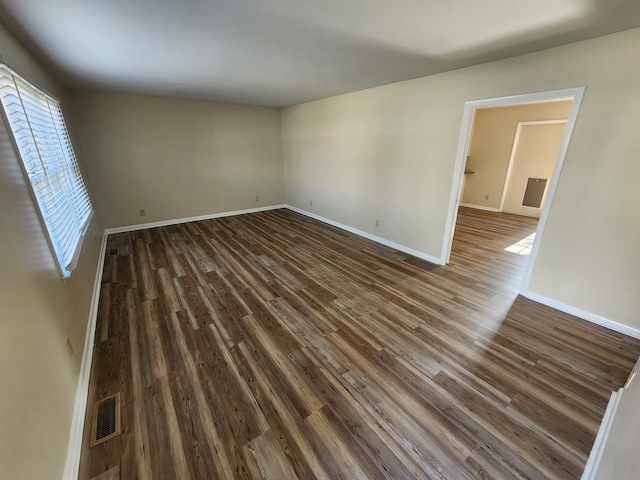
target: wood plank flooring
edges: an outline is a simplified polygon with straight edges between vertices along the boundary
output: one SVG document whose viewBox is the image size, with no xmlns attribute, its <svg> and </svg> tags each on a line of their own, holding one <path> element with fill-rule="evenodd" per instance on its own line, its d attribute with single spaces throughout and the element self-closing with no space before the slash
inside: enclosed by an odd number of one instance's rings
<svg viewBox="0 0 640 480">
<path fill-rule="evenodd" d="M 113 235 L 108 238 L 88 404 L 121 391 L 122 435 L 89 449 L 90 407 L 87 414 L 80 478 L 90 480 L 112 469 L 123 479 L 499 479 L 579 479 L 612 390 L 623 384 L 640 352 L 640 342 L 524 299 L 515 293 L 527 258 L 503 250 L 535 231 L 535 219 L 464 209 L 460 211 L 451 264 L 441 268 L 284 209 Z"/>
</svg>

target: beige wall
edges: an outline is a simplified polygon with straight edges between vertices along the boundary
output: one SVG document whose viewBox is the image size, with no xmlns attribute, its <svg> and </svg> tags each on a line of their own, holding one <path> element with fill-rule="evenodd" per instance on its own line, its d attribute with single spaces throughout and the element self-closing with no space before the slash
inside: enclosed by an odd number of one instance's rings
<svg viewBox="0 0 640 480">
<path fill-rule="evenodd" d="M 466 169 L 476 172 L 472 175 L 467 175 L 462 199 L 463 203 L 497 209 L 499 208 L 510 157 L 518 122 L 529 121 L 567 119 L 571 108 L 572 100 L 477 109 L 472 136 L 469 149 Z"/>
<path fill-rule="evenodd" d="M 539 218 L 545 201 L 550 180 L 552 176 L 566 127 L 566 123 L 556 123 L 552 124 L 525 124 L 520 127 L 507 180 L 502 209 L 503 212 Z M 529 178 L 547 179 L 540 207 L 523 206 L 523 202 Z"/>
<path fill-rule="evenodd" d="M 0 478 L 13 480 L 56 479 L 61 478 L 66 458 L 71 421 L 87 322 L 99 252 L 99 242 L 103 230 L 98 215 L 93 218 L 77 268 L 65 284 L 61 281 L 15 153 L 4 121 L 0 121 L 0 237 L 2 241 L 0 252 L 0 375 L 1 382 L 0 407 Z M 0 25 L 0 53 L 7 64 L 24 77 L 62 99 L 63 109 L 67 106 L 62 91 L 40 66 L 26 53 Z M 75 350 L 74 357 L 70 359 L 64 346 L 68 335 Z"/>
<path fill-rule="evenodd" d="M 640 109 L 640 70 L 634 60 L 640 40 L 640 28 L 570 45 L 428 77 L 380 87 L 287 108 L 283 113 L 283 130 L 287 203 L 440 258 L 445 236 L 445 223 L 465 101 L 581 86 L 587 87 L 551 210 L 530 285 L 535 292 L 635 328 L 640 328 L 640 298 L 637 294 L 640 263 L 637 178 L 640 178 L 639 145 L 637 139 L 637 113 Z M 375 228 L 375 219 L 380 219 L 380 228 Z"/>
<path fill-rule="evenodd" d="M 79 92 L 72 95 L 72 113 L 77 126 L 81 146 L 105 226 L 111 228 L 279 204 L 284 203 L 284 186 L 282 158 L 281 119 L 279 109 L 165 98 L 99 93 Z M 146 217 L 139 217 L 139 209 L 146 209 Z"/>
</svg>

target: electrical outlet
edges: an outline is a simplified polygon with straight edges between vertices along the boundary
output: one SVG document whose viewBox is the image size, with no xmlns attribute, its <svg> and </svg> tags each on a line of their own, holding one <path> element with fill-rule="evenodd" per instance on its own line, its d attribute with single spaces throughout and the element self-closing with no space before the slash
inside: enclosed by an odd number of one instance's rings
<svg viewBox="0 0 640 480">
<path fill-rule="evenodd" d="M 380 222 L 377 218 L 375 221 L 375 227 L 380 227 Z"/>
<path fill-rule="evenodd" d="M 144 209 L 140 209 L 139 211 L 139 215 L 142 216 L 146 216 L 146 211 Z"/>
<path fill-rule="evenodd" d="M 313 206 L 313 202 L 312 199 L 310 202 L 310 206 Z"/>
<path fill-rule="evenodd" d="M 490 196 L 491 195 L 486 194 L 488 195 L 485 195 L 485 200 L 489 200 Z"/>
<path fill-rule="evenodd" d="M 258 196 L 256 196 L 255 199 L 256 202 L 259 202 L 260 201 L 260 197 Z"/>
<path fill-rule="evenodd" d="M 73 356 L 73 347 L 71 341 L 69 337 L 67 337 L 65 344 L 67 350 L 70 357 L 72 358 Z"/>
</svg>

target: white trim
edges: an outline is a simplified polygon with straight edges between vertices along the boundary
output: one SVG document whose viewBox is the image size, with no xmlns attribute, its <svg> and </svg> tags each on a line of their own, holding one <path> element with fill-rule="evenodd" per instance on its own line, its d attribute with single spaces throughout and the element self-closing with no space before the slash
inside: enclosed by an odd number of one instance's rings
<svg viewBox="0 0 640 480">
<path fill-rule="evenodd" d="M 501 211 L 495 207 L 491 207 L 473 204 L 465 203 L 460 203 L 459 206 L 461 206 L 475 209 L 493 212 L 499 213 Z"/>
<path fill-rule="evenodd" d="M 449 206 L 446 218 L 440 261 L 443 264 L 449 264 L 458 208 L 463 193 L 464 181 L 464 173 L 469 151 L 472 133 L 475 121 L 476 108 L 472 102 L 466 102 L 463 113 L 462 125 L 458 142 L 457 155 L 454 167 L 452 188 L 450 194 Z"/>
<path fill-rule="evenodd" d="M 63 476 L 63 480 L 78 480 L 79 468 L 86 409 L 95 335 L 96 324 L 107 241 L 107 235 L 105 231 L 102 238 L 98 264 L 94 284 L 85 338 L 85 342 L 76 392 L 76 397 L 72 417 L 66 462 Z"/>
<path fill-rule="evenodd" d="M 565 124 L 567 123 L 567 119 L 557 119 L 555 120 L 548 120 L 526 121 L 520 121 L 519 120 L 518 125 L 528 126 L 535 125 L 559 124 Z"/>
<path fill-rule="evenodd" d="M 547 187 L 547 197 L 540 216 L 534 244 L 525 269 L 521 291 L 527 290 L 543 234 L 555 190 L 584 93 L 585 86 L 558 90 L 495 98 L 470 101 L 465 102 L 453 178 L 441 252 L 441 264 L 447 264 L 450 258 L 456 219 L 464 172 L 464 168 L 468 152 L 475 113 L 478 108 L 527 103 L 534 103 L 547 100 L 573 99 L 572 105 L 556 162 L 553 174 Z"/>
<path fill-rule="evenodd" d="M 586 311 L 543 295 L 529 290 L 525 290 L 520 293 L 525 297 L 534 301 L 575 316 L 588 321 L 605 327 L 609 329 L 635 338 L 640 340 L 640 330 L 617 322 L 606 318 L 591 312 Z"/>
<path fill-rule="evenodd" d="M 366 232 L 326 218 L 301 209 L 290 205 L 286 205 L 286 208 L 301 214 L 336 227 L 394 249 L 422 259 L 437 265 L 443 265 L 443 263 L 437 258 L 433 256 L 380 237 L 370 234 Z"/>
<path fill-rule="evenodd" d="M 279 204 L 281 205 L 276 205 L 239 210 L 189 217 L 180 218 L 142 224 L 119 227 L 109 228 L 105 230 L 106 234 L 120 233 L 159 227 L 191 222 L 204 220 L 245 214 L 284 208 L 286 208 L 286 204 Z"/>
<path fill-rule="evenodd" d="M 504 205 L 511 178 L 515 156 L 518 146 L 523 125 L 522 122 L 518 122 L 510 155 L 506 174 L 503 185 L 503 189 L 501 195 L 499 206 L 499 211 L 502 212 L 504 208 Z M 549 189 L 545 188 L 545 193 Z M 525 193 L 523 190 L 523 195 Z M 544 205 L 544 202 L 541 204 Z"/>
<path fill-rule="evenodd" d="M 615 415 L 619 405 L 624 389 L 620 388 L 617 392 L 613 390 L 602 421 L 582 475 L 580 480 L 592 480 L 594 479 L 611 429 Z"/>
<path fill-rule="evenodd" d="M 489 98 L 470 101 L 466 103 L 473 103 L 474 108 L 481 108 L 501 106 L 508 106 L 514 104 L 524 105 L 530 103 L 538 103 L 547 100 L 554 100 L 559 101 L 572 99 L 578 90 L 584 89 L 584 87 L 574 87 L 570 88 L 524 94 L 518 94 L 509 96 Z"/>
<path fill-rule="evenodd" d="M 520 138 L 521 132 L 523 126 L 536 126 L 543 125 L 566 124 L 568 119 L 559 119 L 557 120 L 523 121 L 517 123 L 517 126 L 511 151 L 507 170 L 503 186 L 500 203 L 499 211 L 502 212 L 504 209 L 504 204 L 510 181 L 515 157 Z M 547 185 L 543 194 L 543 198 L 541 204 L 544 206 L 549 189 L 549 185 Z M 522 207 L 535 209 L 539 211 L 543 207 L 529 207 L 522 205 Z M 558 160 L 554 163 L 554 170 Z M 523 201 L 525 192 L 523 190 Z"/>
</svg>

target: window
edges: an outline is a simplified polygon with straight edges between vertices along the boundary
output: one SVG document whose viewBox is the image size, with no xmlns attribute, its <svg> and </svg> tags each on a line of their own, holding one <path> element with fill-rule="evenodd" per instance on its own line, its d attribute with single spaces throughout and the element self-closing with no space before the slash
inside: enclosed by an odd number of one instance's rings
<svg viewBox="0 0 640 480">
<path fill-rule="evenodd" d="M 16 74 L 6 65 L 0 64 L 0 96 L 7 123 L 11 130 L 24 172 L 29 181 L 34 198 L 38 206 L 44 226 L 62 278 L 69 277 L 76 264 L 83 238 L 93 212 L 92 206 L 73 151 L 59 101 L 43 92 Z"/>
</svg>

